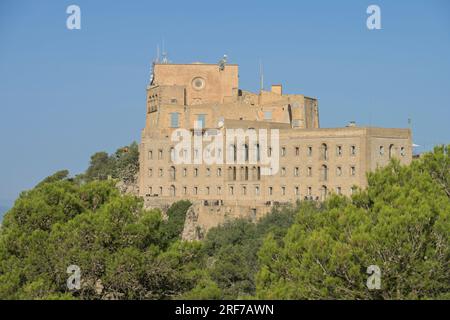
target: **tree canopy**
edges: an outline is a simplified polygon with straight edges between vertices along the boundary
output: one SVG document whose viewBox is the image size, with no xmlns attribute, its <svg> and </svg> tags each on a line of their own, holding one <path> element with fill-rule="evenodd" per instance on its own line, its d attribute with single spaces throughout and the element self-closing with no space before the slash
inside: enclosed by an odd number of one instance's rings
<svg viewBox="0 0 450 320">
<path fill-rule="evenodd" d="M 308 207 L 302 207 L 296 216 L 296 220 L 280 244 L 271 236 L 267 237 L 259 254 L 261 266 L 257 276 L 257 297 L 280 299 L 415 299 L 450 298 L 450 275 L 449 271 L 450 251 L 449 241 L 450 223 L 450 209 L 448 177 L 449 173 L 448 147 L 440 147 L 408 166 L 400 166 L 396 160 L 386 167 L 368 175 L 368 188 L 350 199 L 335 196 L 327 201 L 320 213 Z M 377 265 L 381 271 L 381 290 L 369 290 L 366 285 L 367 267 Z"/>
<path fill-rule="evenodd" d="M 101 180 L 105 180 L 109 178 L 119 179 L 127 183 L 134 183 L 139 169 L 139 152 L 137 143 L 133 142 L 128 146 L 120 148 L 113 154 L 109 155 L 105 152 L 98 152 L 91 156 L 90 164 L 85 173 L 78 177 L 88 181 Z"/>
<path fill-rule="evenodd" d="M 142 199 L 118 192 L 114 180 L 107 180 L 108 172 L 129 172 L 131 152 L 114 156 L 114 165 L 107 164 L 111 156 L 95 155 L 85 178 L 71 178 L 66 170 L 60 171 L 45 179 L 34 188 L 21 194 L 5 217 L 0 232 L 0 299 L 245 299 L 250 298 L 273 299 L 450 299 L 449 249 L 450 215 L 449 178 L 450 171 L 449 146 L 442 146 L 416 160 L 410 166 L 402 166 L 396 161 L 368 175 L 368 187 L 349 198 L 333 195 L 326 202 L 303 201 L 288 207 L 277 208 L 255 223 L 242 219 L 231 221 L 210 230 L 202 242 L 185 242 L 180 239 L 187 210 L 191 205 L 187 200 L 174 203 L 168 211 L 166 220 L 159 210 L 145 210 Z M 377 266 L 381 272 L 381 288 L 373 290 L 367 288 L 368 266 Z M 71 275 L 66 269 L 72 265 L 80 267 L 80 289 L 69 289 L 66 282 Z"/>
</svg>

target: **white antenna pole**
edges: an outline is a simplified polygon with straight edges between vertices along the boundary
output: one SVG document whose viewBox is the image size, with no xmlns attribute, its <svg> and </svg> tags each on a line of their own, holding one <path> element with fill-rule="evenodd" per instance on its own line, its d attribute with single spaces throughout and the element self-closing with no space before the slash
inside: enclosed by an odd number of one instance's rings
<svg viewBox="0 0 450 320">
<path fill-rule="evenodd" d="M 156 62 L 159 63 L 160 61 L 160 48 L 158 43 L 157 48 L 157 53 Z"/>
<path fill-rule="evenodd" d="M 165 42 L 163 37 L 162 42 L 162 63 L 166 64 L 167 62 L 168 64 L 167 54 L 165 50 Z"/>
</svg>

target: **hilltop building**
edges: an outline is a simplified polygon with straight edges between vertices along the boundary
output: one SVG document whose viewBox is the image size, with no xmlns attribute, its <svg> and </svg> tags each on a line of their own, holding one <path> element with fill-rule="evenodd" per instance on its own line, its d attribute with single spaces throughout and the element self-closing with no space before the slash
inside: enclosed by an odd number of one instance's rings
<svg viewBox="0 0 450 320">
<path fill-rule="evenodd" d="M 320 128 L 318 100 L 301 94 L 285 94 L 281 84 L 272 85 L 271 90 L 252 93 L 239 88 L 238 65 L 222 62 L 218 64 L 195 63 L 189 64 L 154 63 L 152 78 L 147 90 L 146 122 L 140 146 L 140 162 L 139 191 L 147 207 L 167 208 L 173 202 L 188 198 L 193 203 L 189 215 L 192 225 L 186 227 L 184 238 L 194 238 L 204 231 L 229 219 L 244 217 L 257 219 L 268 212 L 275 205 L 295 202 L 299 199 L 323 200 L 331 193 L 351 195 L 357 186 L 363 188 L 367 185 L 366 173 L 388 163 L 391 158 L 396 157 L 405 165 L 412 161 L 411 133 L 409 129 L 360 127 L 353 123 L 341 128 Z M 202 142 L 200 150 L 195 146 L 179 150 L 173 134 L 181 129 L 188 131 L 193 139 L 201 137 L 212 139 L 217 136 L 225 137 L 223 146 L 218 150 L 219 156 L 234 160 L 221 163 L 208 163 L 198 160 L 211 142 Z M 274 151 L 269 137 L 267 148 L 263 148 L 248 137 L 227 145 L 226 137 L 228 129 L 240 129 L 258 134 L 262 130 L 278 132 L 278 143 Z M 271 169 L 261 160 L 267 156 L 278 156 L 277 168 Z M 179 163 L 178 158 L 192 158 L 191 163 Z"/>
</svg>

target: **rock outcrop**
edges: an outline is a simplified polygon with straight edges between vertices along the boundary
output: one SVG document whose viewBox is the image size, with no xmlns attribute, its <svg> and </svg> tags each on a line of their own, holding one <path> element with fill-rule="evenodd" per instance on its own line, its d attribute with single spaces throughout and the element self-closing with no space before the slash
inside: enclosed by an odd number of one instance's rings
<svg viewBox="0 0 450 320">
<path fill-rule="evenodd" d="M 191 205 L 186 214 L 185 222 L 184 227 L 182 234 L 182 240 L 189 241 L 200 240 L 204 238 L 205 233 L 203 229 L 199 223 L 198 222 L 198 218 L 199 214 L 197 209 L 195 205 Z"/>
</svg>

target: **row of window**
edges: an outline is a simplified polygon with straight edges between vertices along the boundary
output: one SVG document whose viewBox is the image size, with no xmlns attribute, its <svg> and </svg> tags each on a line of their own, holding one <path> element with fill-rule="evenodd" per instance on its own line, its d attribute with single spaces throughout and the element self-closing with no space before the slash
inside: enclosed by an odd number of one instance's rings
<svg viewBox="0 0 450 320">
<path fill-rule="evenodd" d="M 261 176 L 261 171 L 260 167 L 254 167 L 249 169 L 249 167 L 240 167 L 239 171 L 241 180 L 249 180 L 249 171 L 251 171 L 251 175 L 253 180 L 260 180 Z M 237 172 L 238 172 L 236 167 L 228 167 L 228 180 L 237 180 Z M 327 180 L 329 175 L 329 171 L 328 166 L 322 165 L 319 171 L 322 180 Z M 176 168 L 172 166 L 169 170 L 170 177 L 174 180 L 176 179 Z M 343 170 L 342 166 L 337 166 L 335 173 L 337 177 L 343 176 Z M 349 176 L 356 176 L 356 166 L 352 165 L 349 168 Z M 313 177 L 313 169 L 310 165 L 306 169 L 306 177 Z M 287 176 L 287 167 L 281 167 L 279 173 L 280 171 L 280 176 L 285 177 Z M 294 167 L 293 174 L 294 177 L 300 177 L 300 167 Z M 193 176 L 198 178 L 199 174 L 199 168 L 193 168 Z M 216 176 L 221 178 L 222 174 L 222 168 L 216 168 Z M 188 169 L 183 167 L 182 172 L 182 176 L 187 178 L 188 174 Z M 158 171 L 158 177 L 164 177 L 164 169 L 160 168 Z M 205 176 L 210 177 L 212 173 L 210 168 L 206 168 Z M 148 171 L 148 176 L 151 177 L 153 176 L 153 170 L 151 167 Z M 269 167 L 269 175 L 272 175 L 273 169 Z"/>
<path fill-rule="evenodd" d="M 253 186 L 253 188 L 246 186 L 241 186 L 239 195 L 244 196 L 250 195 L 254 196 L 261 196 L 261 190 L 260 186 Z M 222 186 L 217 186 L 214 191 L 209 185 L 204 188 L 204 195 L 212 195 L 215 191 L 214 195 L 222 195 L 223 190 Z M 156 191 L 153 187 L 148 187 L 148 196 L 165 196 L 163 187 L 159 187 Z M 330 191 L 328 187 L 324 185 L 319 190 L 321 197 L 328 195 Z M 291 195 L 298 197 L 302 196 L 301 195 L 299 186 L 295 186 L 292 190 Z M 236 195 L 236 186 L 228 186 L 228 195 L 232 196 Z M 282 197 L 283 196 L 288 196 L 288 190 L 286 186 L 281 186 L 279 190 Z M 177 191 L 175 186 L 171 186 L 168 191 L 170 196 L 177 196 Z M 312 187 L 307 187 L 304 196 L 309 197 L 313 197 L 313 191 Z M 192 195 L 200 195 L 200 189 L 197 185 L 192 188 Z M 274 196 L 274 187 L 270 186 L 267 189 L 267 196 Z M 342 187 L 336 186 L 334 190 L 335 194 L 341 195 L 343 191 Z M 183 186 L 181 191 L 182 195 L 189 195 L 188 186 Z M 351 194 L 354 194 L 357 189 L 353 187 L 349 190 Z M 253 190 L 251 194 L 250 193 L 252 188 Z M 156 194 L 153 192 L 159 192 Z"/>
<path fill-rule="evenodd" d="M 326 144 L 323 144 L 321 148 L 321 160 L 328 160 L 328 148 Z M 250 151 L 248 145 L 244 144 L 242 147 L 243 154 L 246 162 L 249 160 L 249 155 Z M 231 158 L 234 158 L 235 162 L 237 159 L 237 149 L 236 145 L 230 145 L 230 150 L 228 151 L 232 154 Z M 256 158 L 259 162 L 260 158 L 260 148 L 258 143 L 255 147 L 254 151 L 256 155 Z M 343 156 L 343 147 L 339 145 L 336 150 L 336 156 Z M 310 158 L 313 154 L 313 147 L 308 145 L 306 155 Z M 280 150 L 281 157 L 287 156 L 287 148 L 283 146 Z M 350 155 L 356 156 L 356 146 L 352 145 L 350 148 Z M 163 149 L 158 149 L 158 160 L 163 160 Z M 153 150 L 148 150 L 148 160 L 153 160 Z M 169 151 L 171 158 L 175 157 L 174 149 L 172 146 Z M 295 147 L 295 155 L 300 157 L 300 147 Z M 194 148 L 194 157 L 199 159 L 199 150 Z M 185 149 L 181 151 L 183 157 L 188 157 L 188 150 Z M 272 156 L 273 151 L 270 146 L 267 151 L 268 157 Z M 221 157 L 222 155 L 222 149 L 218 148 L 218 156 Z"/>
<path fill-rule="evenodd" d="M 180 113 L 176 112 L 172 112 L 171 114 L 170 112 L 170 128 L 178 128 L 180 127 L 180 123 L 179 119 L 180 117 Z M 206 114 L 198 114 L 196 115 L 197 127 L 200 128 L 205 128 L 206 126 Z"/>
<path fill-rule="evenodd" d="M 392 144 L 391 144 L 388 149 L 388 154 L 390 160 L 394 155 L 395 153 L 395 146 Z M 379 154 L 380 156 L 384 156 L 385 154 L 385 150 L 384 146 L 380 146 L 379 149 Z M 406 156 L 406 151 L 405 147 L 401 146 L 400 149 L 400 154 L 402 157 Z"/>
<path fill-rule="evenodd" d="M 320 160 L 329 160 L 329 155 L 328 147 L 326 144 L 322 144 L 320 151 Z M 248 145 L 243 145 L 243 148 L 245 161 L 249 161 L 249 149 Z M 236 145 L 230 146 L 230 151 L 235 161 L 237 160 L 237 154 Z M 340 158 L 343 154 L 343 147 L 340 145 L 336 145 L 336 156 Z M 351 145 L 348 153 L 352 156 L 356 156 L 357 152 L 357 148 L 355 145 Z M 390 159 L 394 155 L 395 149 L 394 145 L 390 145 L 388 149 L 388 154 Z M 259 162 L 260 159 L 260 152 L 259 145 L 255 145 L 256 158 Z M 281 147 L 280 152 L 281 157 L 287 156 L 287 147 Z M 313 147 L 308 145 L 307 150 L 307 156 L 310 157 L 313 155 Z M 158 160 L 163 160 L 163 149 L 158 149 Z M 379 146 L 379 155 L 382 156 L 385 154 L 385 150 L 384 146 Z M 406 154 L 406 149 L 402 146 L 400 149 L 400 154 L 403 158 Z M 148 150 L 148 160 L 153 160 L 153 150 Z M 172 159 L 175 157 L 174 149 L 172 146 L 169 150 L 170 155 Z M 295 156 L 300 156 L 300 147 L 295 147 Z M 194 157 L 199 159 L 199 150 L 195 149 L 194 152 Z M 188 154 L 188 150 L 182 150 L 182 156 L 186 158 Z M 268 157 L 272 156 L 272 149 L 270 146 L 268 149 Z M 222 151 L 220 148 L 218 151 L 218 156 L 221 157 L 222 155 Z"/>
<path fill-rule="evenodd" d="M 159 100 L 158 95 L 159 94 L 154 94 L 148 97 L 148 99 L 149 108 L 148 112 L 153 112 L 157 110 L 157 105 Z"/>
<path fill-rule="evenodd" d="M 327 144 L 323 143 L 320 148 L 320 158 L 323 160 L 328 160 L 329 156 L 329 148 Z M 343 146 L 341 145 L 337 145 L 336 148 L 336 156 L 340 157 L 341 156 L 343 155 Z M 357 148 L 355 145 L 351 145 L 349 149 L 349 154 L 352 156 L 356 156 L 357 152 Z M 313 147 L 308 145 L 307 150 L 307 156 L 311 157 L 313 154 Z M 287 155 L 287 151 L 286 147 L 281 147 L 281 156 L 283 157 Z M 295 156 L 300 156 L 300 147 L 295 147 L 294 152 L 295 152 Z"/>
</svg>

